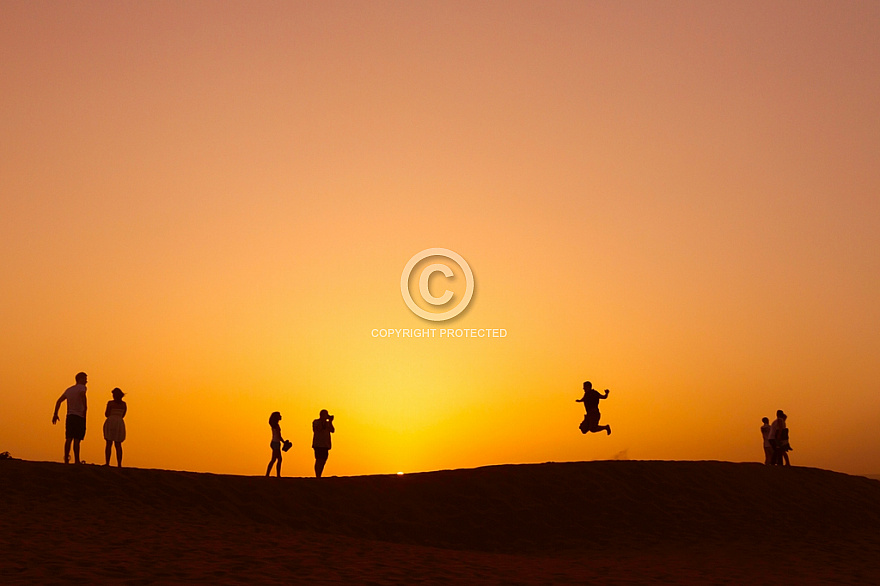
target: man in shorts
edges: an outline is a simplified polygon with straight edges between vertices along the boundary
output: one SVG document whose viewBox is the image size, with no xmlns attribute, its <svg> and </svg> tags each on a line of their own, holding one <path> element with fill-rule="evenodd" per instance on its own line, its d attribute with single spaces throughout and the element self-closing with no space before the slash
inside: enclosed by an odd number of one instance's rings
<svg viewBox="0 0 880 586">
<path fill-rule="evenodd" d="M 313 421 L 313 447 L 315 455 L 315 473 L 317 478 L 321 478 L 331 447 L 331 434 L 335 432 L 333 424 L 334 416 L 330 415 L 327 410 L 321 410 L 318 419 Z"/>
<path fill-rule="evenodd" d="M 75 376 L 76 385 L 67 388 L 56 403 L 52 423 L 56 424 L 59 419 L 58 412 L 62 402 L 67 401 L 67 414 L 65 426 L 64 462 L 69 464 L 71 443 L 73 445 L 74 459 L 75 463 L 80 464 L 80 442 L 85 438 L 86 427 L 87 400 L 86 395 L 87 373 L 81 372 Z"/>
<path fill-rule="evenodd" d="M 583 421 L 580 425 L 580 429 L 584 435 L 589 432 L 595 433 L 605 430 L 608 436 L 612 433 L 610 425 L 599 426 L 599 422 L 601 415 L 599 408 L 599 401 L 608 397 L 610 392 L 607 388 L 604 395 L 593 389 L 590 380 L 583 383 L 584 397 L 575 401 L 584 403 L 586 414 Z"/>
</svg>

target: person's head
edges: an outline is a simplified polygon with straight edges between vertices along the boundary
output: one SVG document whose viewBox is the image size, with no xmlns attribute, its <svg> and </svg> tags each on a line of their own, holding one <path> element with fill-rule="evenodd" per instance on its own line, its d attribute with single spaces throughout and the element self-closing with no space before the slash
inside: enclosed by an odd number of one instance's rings
<svg viewBox="0 0 880 586">
<path fill-rule="evenodd" d="M 278 423 L 282 418 L 281 413 L 276 411 L 271 414 L 269 420 L 269 425 L 274 427 L 274 426 L 278 425 Z"/>
<path fill-rule="evenodd" d="M 765 424 L 769 424 L 769 419 L 767 417 L 763 417 L 762 420 L 763 423 Z"/>
<path fill-rule="evenodd" d="M 83 385 L 87 384 L 87 374 L 83 372 L 79 372 L 75 377 L 75 380 L 77 384 L 81 384 Z"/>
<path fill-rule="evenodd" d="M 784 419 L 786 416 L 782 409 L 778 410 L 777 411 L 777 418 L 780 418 Z"/>
<path fill-rule="evenodd" d="M 326 409 L 322 409 L 320 412 L 319 417 L 322 419 L 328 419 L 329 417 L 329 413 Z"/>
<path fill-rule="evenodd" d="M 122 390 L 118 388 L 114 388 L 111 392 L 113 399 L 117 401 L 121 401 L 125 394 Z"/>
<path fill-rule="evenodd" d="M 784 420 L 788 419 L 787 418 L 787 414 L 782 413 L 781 418 Z"/>
<path fill-rule="evenodd" d="M 583 390 L 586 392 L 592 389 L 592 383 L 589 381 L 585 381 L 583 384 Z"/>
</svg>

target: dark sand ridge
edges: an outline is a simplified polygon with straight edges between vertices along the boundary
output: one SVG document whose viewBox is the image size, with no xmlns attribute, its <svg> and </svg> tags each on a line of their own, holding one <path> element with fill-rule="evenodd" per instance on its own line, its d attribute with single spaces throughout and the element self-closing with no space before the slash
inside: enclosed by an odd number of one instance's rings
<svg viewBox="0 0 880 586">
<path fill-rule="evenodd" d="M 291 574 L 318 582 L 359 581 L 389 583 L 425 580 L 538 583 L 600 579 L 605 583 L 654 580 L 738 582 L 774 577 L 801 582 L 871 583 L 880 577 L 880 481 L 810 468 L 769 468 L 762 465 L 709 462 L 622 461 L 505 466 L 393 476 L 281 479 L 14 461 L 0 461 L 0 489 L 5 507 L 0 519 L 0 578 L 160 581 L 207 579 L 214 581 L 291 581 Z"/>
</svg>

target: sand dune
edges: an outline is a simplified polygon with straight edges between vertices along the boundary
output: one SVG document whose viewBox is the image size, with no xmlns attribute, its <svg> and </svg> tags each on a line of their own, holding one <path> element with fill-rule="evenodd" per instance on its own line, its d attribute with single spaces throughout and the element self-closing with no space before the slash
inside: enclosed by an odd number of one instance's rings
<svg viewBox="0 0 880 586">
<path fill-rule="evenodd" d="M 758 464 L 622 461 L 506 466 L 405 475 L 313 479 L 248 477 L 3 460 L 0 464 L 0 487 L 4 502 L 0 525 L 0 582 L 71 581 L 134 583 L 195 581 L 210 582 L 413 583 L 642 583 L 651 581 L 689 583 L 880 583 L 880 481 L 809 468 L 768 468 Z"/>
</svg>

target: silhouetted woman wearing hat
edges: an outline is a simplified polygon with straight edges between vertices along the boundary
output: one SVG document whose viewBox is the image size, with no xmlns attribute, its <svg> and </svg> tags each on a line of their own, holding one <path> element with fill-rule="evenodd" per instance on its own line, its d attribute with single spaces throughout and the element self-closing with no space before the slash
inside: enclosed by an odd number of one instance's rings
<svg viewBox="0 0 880 586">
<path fill-rule="evenodd" d="M 105 453 L 105 465 L 109 467 L 111 454 L 111 447 L 115 444 L 117 463 L 120 468 L 121 466 L 123 454 L 122 443 L 126 438 L 126 429 L 124 418 L 127 412 L 127 404 L 122 400 L 124 393 L 118 388 L 114 388 L 112 391 L 113 400 L 108 401 L 105 411 L 105 415 L 106 419 L 103 428 L 103 434 L 106 442 Z"/>
</svg>

